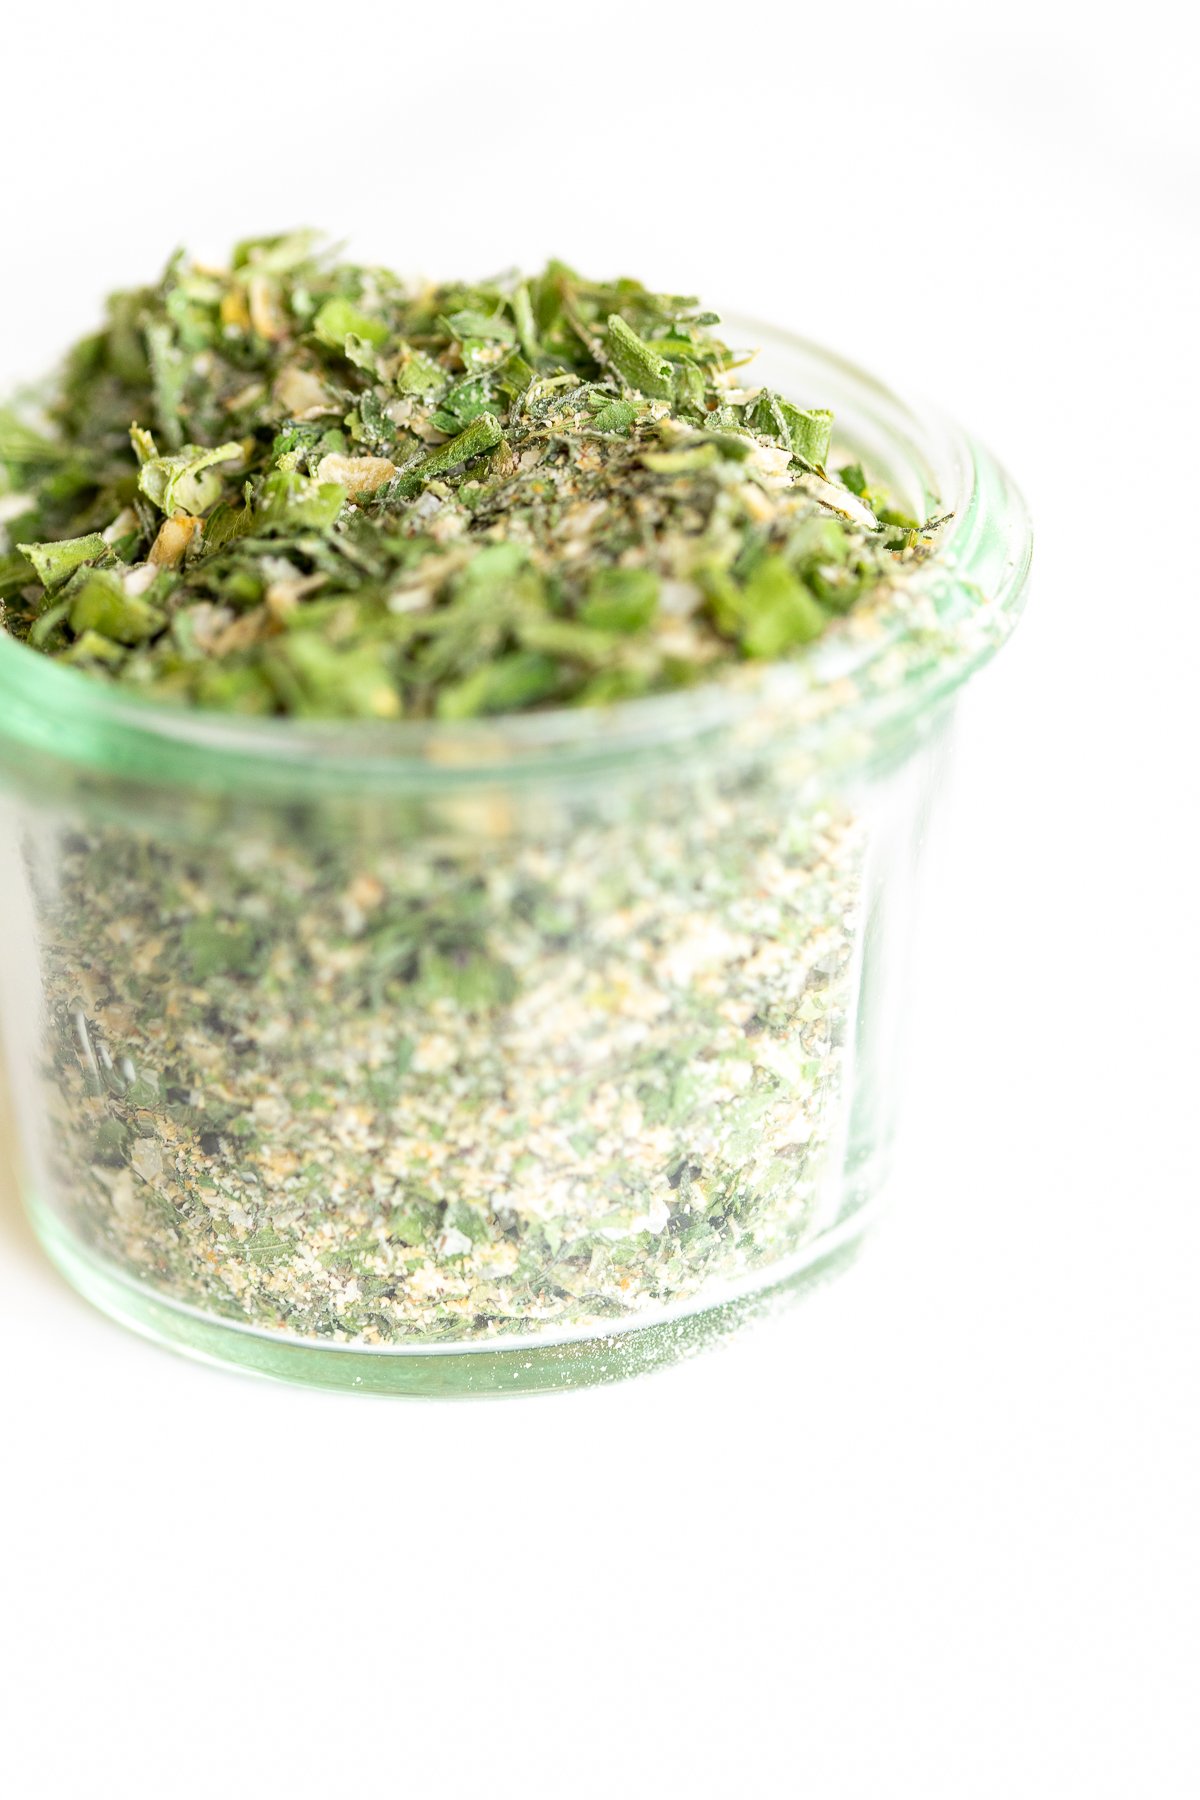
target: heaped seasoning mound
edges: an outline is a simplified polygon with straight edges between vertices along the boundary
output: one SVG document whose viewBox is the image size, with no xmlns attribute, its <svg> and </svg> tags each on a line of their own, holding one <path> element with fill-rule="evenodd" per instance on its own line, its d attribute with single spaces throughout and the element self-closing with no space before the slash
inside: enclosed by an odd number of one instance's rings
<svg viewBox="0 0 1200 1800">
<path fill-rule="evenodd" d="M 787 398 L 753 383 L 747 357 L 713 335 L 717 319 L 688 298 L 651 293 L 631 279 L 598 284 L 555 262 L 534 278 L 414 288 L 383 269 L 338 263 L 306 232 L 240 244 L 227 271 L 174 257 L 158 285 L 114 296 L 104 329 L 75 346 L 42 420 L 0 411 L 2 624 L 38 650 L 158 699 L 258 715 L 454 719 L 539 707 L 599 703 L 687 686 L 738 660 L 788 658 L 929 544 L 929 528 L 893 510 L 853 463 L 831 467 L 831 415 L 806 395 Z"/>
</svg>

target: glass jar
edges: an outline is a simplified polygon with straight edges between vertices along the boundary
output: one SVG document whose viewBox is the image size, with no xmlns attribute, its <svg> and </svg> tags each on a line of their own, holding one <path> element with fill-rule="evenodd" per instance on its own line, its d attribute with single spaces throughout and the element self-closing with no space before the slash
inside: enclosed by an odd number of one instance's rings
<svg viewBox="0 0 1200 1800">
<path fill-rule="evenodd" d="M 799 340 L 743 323 L 772 387 L 834 408 L 840 441 L 918 517 L 952 511 L 935 556 L 793 663 L 741 668 L 719 683 L 614 707 L 435 725 L 254 720 L 153 706 L 0 636 L 0 983 L 24 1194 L 45 1249 L 81 1292 L 135 1330 L 197 1356 L 325 1386 L 408 1393 L 510 1392 L 609 1379 L 688 1352 L 847 1260 L 872 1216 L 886 1173 L 904 1018 L 904 969 L 923 825 L 939 782 L 956 691 L 1007 637 L 1024 596 L 1031 542 L 1022 502 L 991 457 L 956 430 L 914 413 L 866 375 Z"/>
</svg>

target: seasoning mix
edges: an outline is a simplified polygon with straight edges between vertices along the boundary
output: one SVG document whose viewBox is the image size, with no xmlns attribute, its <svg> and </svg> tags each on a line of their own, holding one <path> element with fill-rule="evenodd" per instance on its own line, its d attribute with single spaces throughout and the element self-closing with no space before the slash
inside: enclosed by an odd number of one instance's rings
<svg viewBox="0 0 1200 1800">
<path fill-rule="evenodd" d="M 873 956 L 888 934 L 860 741 L 838 722 L 993 647 L 1008 626 L 983 595 L 935 582 L 946 519 L 907 512 L 839 435 L 820 394 L 775 392 L 695 301 L 550 265 L 536 278 L 424 287 L 338 260 L 303 233 L 239 245 L 225 270 L 176 257 L 157 286 L 114 297 L 103 330 L 76 346 L 39 406 L 0 412 L 0 670 L 56 663 L 74 692 L 108 690 L 134 727 L 196 748 L 174 788 L 150 749 L 30 799 L 27 758 L 0 780 L 19 853 L 20 904 L 37 952 L 36 996 L 8 1033 L 35 1096 L 26 1149 L 38 1202 L 82 1255 L 180 1310 L 293 1342 L 386 1352 L 612 1336 L 781 1277 L 863 1198 L 845 1182 Z M 264 745 L 301 744 L 314 779 L 297 794 L 257 792 L 253 774 Z M 544 714 L 551 742 L 567 709 L 579 713 L 578 743 L 514 773 L 506 758 Z M 245 778 L 203 779 L 213 714 L 246 750 Z M 425 770 L 402 802 L 376 796 L 378 762 Z M 364 786 L 335 781 L 348 735 L 370 749 Z M 637 720 L 673 708 L 660 750 Z"/>
</svg>

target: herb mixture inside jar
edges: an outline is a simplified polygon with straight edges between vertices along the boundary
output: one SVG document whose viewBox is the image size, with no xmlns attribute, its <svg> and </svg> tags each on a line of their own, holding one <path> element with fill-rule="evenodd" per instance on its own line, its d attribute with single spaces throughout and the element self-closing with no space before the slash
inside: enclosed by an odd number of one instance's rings
<svg viewBox="0 0 1200 1800">
<path fill-rule="evenodd" d="M 628 1322 L 785 1263 L 826 1223 L 845 1148 L 844 1084 L 862 964 L 863 833 L 853 807 L 835 791 L 800 794 L 794 764 L 778 758 L 678 765 L 635 798 L 599 792 L 525 809 L 485 797 L 360 836 L 253 808 L 204 832 L 136 818 L 49 817 L 25 837 L 46 1010 L 43 1076 L 53 1124 L 44 1150 L 55 1204 L 93 1251 L 171 1299 L 246 1326 L 377 1348 Z M 554 262 L 535 278 L 414 288 L 381 269 L 339 264 L 302 234 L 241 244 L 226 271 L 176 257 L 157 286 L 115 296 L 104 328 L 72 351 L 41 413 L 0 413 L 2 625 L 34 650 L 159 704 L 294 718 L 457 722 L 536 709 L 595 708 L 732 677 L 746 665 L 802 657 L 816 638 L 887 609 L 937 528 L 905 515 L 844 455 L 819 397 L 756 386 L 749 354 L 723 344 L 711 311 L 629 281 L 593 282 Z"/>
<path fill-rule="evenodd" d="M 8 548 L 0 562 L 4 628 L 40 650 L 157 699 L 252 713 L 453 720 L 536 707 L 598 704 L 691 685 L 736 660 L 790 657 L 928 544 L 927 528 L 889 506 L 852 462 L 831 468 L 832 415 L 754 384 L 747 353 L 728 349 L 714 332 L 717 317 L 687 298 L 649 293 L 633 280 L 593 283 L 554 263 L 532 280 L 410 288 L 382 269 L 338 265 L 301 235 L 241 245 L 228 272 L 174 259 L 159 286 L 114 297 L 107 327 L 71 352 L 44 433 L 10 413 L 0 416 L 0 456 L 9 473 Z"/>
</svg>

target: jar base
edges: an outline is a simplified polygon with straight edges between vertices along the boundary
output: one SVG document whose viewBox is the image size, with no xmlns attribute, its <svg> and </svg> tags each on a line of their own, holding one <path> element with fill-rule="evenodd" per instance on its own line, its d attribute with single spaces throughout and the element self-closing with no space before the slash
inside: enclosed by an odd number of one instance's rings
<svg viewBox="0 0 1200 1800">
<path fill-rule="evenodd" d="M 157 1344 L 205 1363 L 304 1386 L 364 1393 L 440 1398 L 554 1391 L 622 1380 L 687 1358 L 800 1298 L 851 1265 L 877 1212 L 877 1199 L 858 1205 L 783 1263 L 763 1272 L 756 1284 L 674 1313 L 665 1310 L 647 1323 L 629 1322 L 610 1329 L 475 1343 L 365 1348 L 339 1344 L 319 1344 L 228 1322 L 163 1296 L 80 1244 L 53 1212 L 32 1197 L 26 1197 L 32 1224 L 50 1260 L 75 1290 L 110 1318 Z"/>
</svg>

